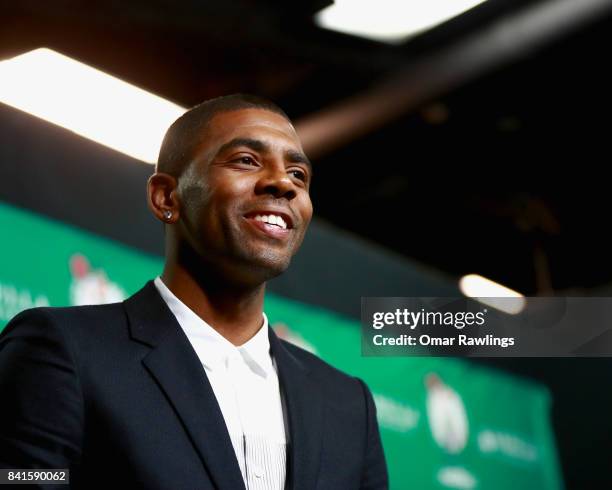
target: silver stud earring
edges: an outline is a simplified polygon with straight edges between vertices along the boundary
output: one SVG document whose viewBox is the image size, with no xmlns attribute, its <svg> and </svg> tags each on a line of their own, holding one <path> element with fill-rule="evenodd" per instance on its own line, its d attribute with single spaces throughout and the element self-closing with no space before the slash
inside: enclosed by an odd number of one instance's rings
<svg viewBox="0 0 612 490">
<path fill-rule="evenodd" d="M 172 216 L 172 211 L 168 210 L 165 210 L 163 214 L 164 214 L 165 219 L 169 220 Z"/>
</svg>

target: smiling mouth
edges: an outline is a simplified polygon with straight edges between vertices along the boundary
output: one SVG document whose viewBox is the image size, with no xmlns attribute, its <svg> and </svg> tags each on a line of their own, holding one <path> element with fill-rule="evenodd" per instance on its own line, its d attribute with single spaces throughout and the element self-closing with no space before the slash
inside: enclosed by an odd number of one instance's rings
<svg viewBox="0 0 612 490">
<path fill-rule="evenodd" d="M 277 239 L 283 239 L 289 236 L 292 230 L 292 228 L 283 217 L 277 214 L 272 214 L 252 213 L 243 217 L 253 228 L 269 237 Z"/>
</svg>

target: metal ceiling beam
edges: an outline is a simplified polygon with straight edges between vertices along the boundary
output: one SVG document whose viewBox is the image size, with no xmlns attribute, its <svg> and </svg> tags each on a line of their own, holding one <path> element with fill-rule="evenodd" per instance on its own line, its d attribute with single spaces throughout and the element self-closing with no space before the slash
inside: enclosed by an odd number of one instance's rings
<svg viewBox="0 0 612 490">
<path fill-rule="evenodd" d="M 567 35 L 581 26 L 606 14 L 612 9 L 612 0 L 547 0 L 504 17 L 470 35 L 451 46 L 418 59 L 375 87 L 301 119 L 296 123 L 296 129 L 301 138 L 305 151 L 313 158 L 321 157 L 419 107 L 424 103 L 442 95 L 496 68 L 521 58 L 530 53 Z"/>
</svg>

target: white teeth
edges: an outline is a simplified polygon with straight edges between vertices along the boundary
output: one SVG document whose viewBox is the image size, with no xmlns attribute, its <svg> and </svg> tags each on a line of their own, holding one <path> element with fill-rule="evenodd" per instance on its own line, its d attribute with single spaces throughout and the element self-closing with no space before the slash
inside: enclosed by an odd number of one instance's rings
<svg viewBox="0 0 612 490">
<path fill-rule="evenodd" d="M 278 226 L 283 229 L 287 229 L 287 224 L 281 216 L 273 215 L 256 215 L 254 218 L 255 220 L 264 222 L 269 224 Z"/>
</svg>

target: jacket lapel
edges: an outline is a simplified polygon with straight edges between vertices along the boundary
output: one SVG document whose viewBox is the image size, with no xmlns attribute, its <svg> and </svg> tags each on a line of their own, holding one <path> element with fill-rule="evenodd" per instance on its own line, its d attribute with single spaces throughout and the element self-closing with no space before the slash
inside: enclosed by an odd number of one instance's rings
<svg viewBox="0 0 612 490">
<path fill-rule="evenodd" d="M 310 490 L 316 488 L 316 481 L 319 469 L 323 424 L 323 398 L 318 387 L 314 384 L 309 374 L 308 368 L 289 351 L 278 338 L 270 326 L 269 337 L 271 351 L 276 360 L 280 385 L 285 395 L 288 413 L 290 437 L 287 471 L 288 489 L 295 490 Z"/>
<path fill-rule="evenodd" d="M 124 302 L 130 323 L 130 331 L 133 339 L 146 344 L 152 348 L 148 355 L 142 361 L 146 368 L 159 384 L 180 418 L 212 480 L 219 490 L 244 490 L 244 483 L 224 419 L 212 388 L 201 363 L 179 324 L 159 294 L 153 282 L 149 281 L 142 289 Z"/>
</svg>

